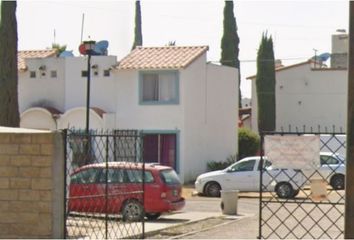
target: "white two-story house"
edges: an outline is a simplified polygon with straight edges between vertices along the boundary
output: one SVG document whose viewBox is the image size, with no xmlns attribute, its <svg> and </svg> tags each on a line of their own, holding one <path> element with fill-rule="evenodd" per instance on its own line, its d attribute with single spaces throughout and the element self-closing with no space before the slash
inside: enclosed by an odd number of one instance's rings
<svg viewBox="0 0 354 240">
<path fill-rule="evenodd" d="M 238 88 L 237 69 L 207 62 L 207 46 L 182 47 L 176 46 L 164 47 L 138 47 L 118 62 L 115 56 L 93 56 L 91 62 L 90 129 L 136 129 L 144 132 L 144 160 L 158 162 L 175 168 L 184 182 L 192 181 L 199 174 L 205 171 L 208 161 L 225 161 L 228 156 L 237 154 L 237 124 Z M 87 70 L 87 57 L 57 57 L 48 51 L 40 54 L 25 59 L 19 74 L 19 100 L 21 116 L 21 127 L 49 129 L 61 129 L 69 127 L 85 128 Z"/>
<path fill-rule="evenodd" d="M 286 131 L 327 132 L 345 132 L 347 124 L 347 88 L 348 80 L 347 63 L 348 41 L 348 35 L 344 33 L 337 33 L 332 36 L 332 49 L 330 66 L 325 65 L 325 63 L 311 59 L 307 61 L 287 66 L 280 67 L 275 69 L 276 79 L 276 87 L 275 91 L 276 97 L 276 131 Z M 247 78 L 252 81 L 252 115 L 251 127 L 253 131 L 258 131 L 257 116 L 257 111 L 256 76 L 254 75 Z"/>
</svg>

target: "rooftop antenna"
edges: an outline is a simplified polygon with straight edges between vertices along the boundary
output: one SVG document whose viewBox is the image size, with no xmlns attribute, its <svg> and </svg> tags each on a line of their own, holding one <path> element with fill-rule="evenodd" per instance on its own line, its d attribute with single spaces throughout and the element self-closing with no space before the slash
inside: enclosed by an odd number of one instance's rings
<svg viewBox="0 0 354 240">
<path fill-rule="evenodd" d="M 82 17 L 82 22 L 81 31 L 81 35 L 80 44 L 81 44 L 83 40 L 83 36 L 84 24 L 84 19 L 85 15 L 83 12 Z"/>
<path fill-rule="evenodd" d="M 318 49 L 317 51 L 317 49 L 313 49 L 314 53 L 315 51 L 314 62 L 314 68 L 316 68 L 317 54 Z"/>
<path fill-rule="evenodd" d="M 53 34 L 54 39 L 53 43 L 56 44 L 56 29 L 54 29 L 54 34 L 53 32 L 54 36 Z"/>
</svg>

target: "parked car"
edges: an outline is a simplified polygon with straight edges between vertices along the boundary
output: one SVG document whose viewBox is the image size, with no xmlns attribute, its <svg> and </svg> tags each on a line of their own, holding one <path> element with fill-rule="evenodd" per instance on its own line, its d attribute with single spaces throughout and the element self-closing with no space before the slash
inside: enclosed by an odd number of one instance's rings
<svg viewBox="0 0 354 240">
<path fill-rule="evenodd" d="M 310 183 L 310 179 L 315 177 L 324 179 L 336 190 L 344 189 L 345 171 L 345 161 L 343 157 L 338 154 L 327 152 L 320 152 L 320 167 L 315 171 L 311 170 L 307 171 L 302 171 L 298 169 L 276 169 L 272 167 L 272 163 L 264 156 L 264 169 L 266 170 L 263 175 L 263 191 L 275 191 L 279 198 L 291 198 L 296 196 L 304 185 Z M 213 197 L 219 197 L 221 190 L 260 191 L 260 156 L 254 156 L 245 158 L 231 165 L 224 170 L 214 171 L 202 174 L 198 176 L 195 183 L 195 187 L 198 193 Z"/>
<path fill-rule="evenodd" d="M 327 180 L 327 182 L 331 185 L 334 190 L 340 190 L 344 189 L 345 185 L 345 172 L 346 170 L 345 165 L 345 161 L 344 157 L 336 153 L 328 152 L 321 152 L 320 155 L 320 165 L 321 165 L 318 171 L 318 172 L 322 178 Z"/>
<path fill-rule="evenodd" d="M 202 174 L 198 176 L 195 182 L 195 187 L 198 193 L 213 197 L 219 197 L 221 190 L 258 191 L 260 190 L 260 163 L 261 158 L 257 156 L 245 158 L 231 165 L 223 170 L 214 171 Z M 306 180 L 300 170 L 286 169 L 273 169 L 271 162 L 264 156 L 264 167 L 267 171 L 267 174 L 263 174 L 263 191 L 275 191 L 280 198 L 290 198 L 294 197 L 298 194 L 300 189 L 305 184 Z"/>
<path fill-rule="evenodd" d="M 140 221 L 145 216 L 150 220 L 157 219 L 162 213 L 179 210 L 183 208 L 185 204 L 185 199 L 181 196 L 182 186 L 178 176 L 172 168 L 156 164 L 146 163 L 147 164 L 127 162 L 109 162 L 107 163 L 101 163 L 86 165 L 77 169 L 71 176 L 70 183 L 68 209 L 72 212 L 107 213 L 110 214 L 121 214 L 124 221 Z"/>
</svg>

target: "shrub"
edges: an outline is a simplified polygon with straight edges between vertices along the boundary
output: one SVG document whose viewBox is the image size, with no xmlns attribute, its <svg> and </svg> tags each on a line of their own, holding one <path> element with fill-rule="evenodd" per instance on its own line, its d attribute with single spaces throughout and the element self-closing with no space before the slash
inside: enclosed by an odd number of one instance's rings
<svg viewBox="0 0 354 240">
<path fill-rule="evenodd" d="M 231 155 L 226 159 L 227 160 L 222 162 L 212 161 L 207 163 L 208 172 L 209 171 L 213 171 L 220 170 L 224 169 L 233 163 L 236 162 L 237 159 L 235 155 Z"/>
<path fill-rule="evenodd" d="M 239 145 L 238 152 L 239 150 L 238 158 L 241 159 L 245 157 L 252 156 L 256 155 L 258 152 L 260 143 L 260 139 L 259 135 L 247 128 L 239 128 L 238 137 L 238 141 Z"/>
</svg>

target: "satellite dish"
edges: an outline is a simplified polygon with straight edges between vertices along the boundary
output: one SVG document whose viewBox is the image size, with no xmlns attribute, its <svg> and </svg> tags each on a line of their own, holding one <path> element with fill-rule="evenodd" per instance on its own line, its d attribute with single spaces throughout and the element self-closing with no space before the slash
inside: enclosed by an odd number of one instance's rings
<svg viewBox="0 0 354 240">
<path fill-rule="evenodd" d="M 94 52 L 98 54 L 96 55 L 107 55 L 108 52 L 107 49 L 109 45 L 109 42 L 107 40 L 103 40 L 98 42 L 95 44 Z"/>
<path fill-rule="evenodd" d="M 61 57 L 73 57 L 74 55 L 72 50 L 70 51 L 64 51 L 58 56 Z"/>
<path fill-rule="evenodd" d="M 86 55 L 86 52 L 84 43 L 82 43 L 81 45 L 80 43 L 79 50 L 80 54 L 85 55 Z"/>
<path fill-rule="evenodd" d="M 327 53 L 323 53 L 318 56 L 319 60 L 323 62 L 327 61 L 330 57 L 331 55 L 332 54 L 325 52 Z"/>
<path fill-rule="evenodd" d="M 104 40 L 100 41 L 95 44 L 95 47 L 91 53 L 91 55 L 107 55 L 108 53 L 107 49 L 109 44 L 108 41 Z M 86 55 L 86 52 L 85 47 L 83 42 L 79 47 L 79 50 L 80 54 L 85 55 Z"/>
</svg>

